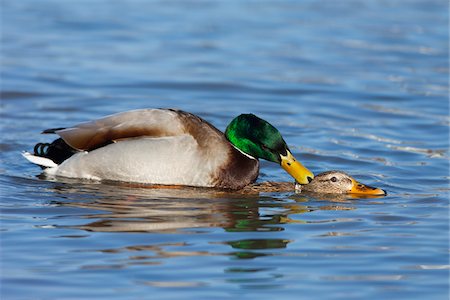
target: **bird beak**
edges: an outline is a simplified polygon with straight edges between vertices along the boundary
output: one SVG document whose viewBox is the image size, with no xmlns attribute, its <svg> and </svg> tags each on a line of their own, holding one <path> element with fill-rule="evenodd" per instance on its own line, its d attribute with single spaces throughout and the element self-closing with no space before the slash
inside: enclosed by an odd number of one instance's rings
<svg viewBox="0 0 450 300">
<path fill-rule="evenodd" d="M 352 187 L 350 191 L 349 192 L 350 194 L 367 195 L 378 196 L 382 196 L 386 195 L 386 191 L 382 190 L 382 189 L 369 186 L 363 184 L 353 179 L 352 180 Z"/>
<path fill-rule="evenodd" d="M 287 155 L 286 156 L 280 155 L 281 159 L 281 164 L 282 168 L 290 174 L 298 183 L 303 184 L 307 184 L 312 181 L 313 177 L 314 179 L 314 174 L 295 159 L 288 149 L 287 151 Z"/>
</svg>

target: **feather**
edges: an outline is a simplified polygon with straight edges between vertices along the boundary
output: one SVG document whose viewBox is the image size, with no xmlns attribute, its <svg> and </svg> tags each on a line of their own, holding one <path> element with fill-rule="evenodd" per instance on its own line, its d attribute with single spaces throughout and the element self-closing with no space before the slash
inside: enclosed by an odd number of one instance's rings
<svg viewBox="0 0 450 300">
<path fill-rule="evenodd" d="M 38 156 L 32 155 L 31 153 L 24 151 L 23 153 L 22 151 L 22 156 L 26 158 L 29 161 L 37 165 L 47 168 L 53 168 L 58 167 L 58 165 L 50 159 Z"/>
<path fill-rule="evenodd" d="M 99 148 L 111 143 L 115 140 L 140 137 L 154 137 L 177 136 L 185 133 L 184 126 L 178 117 L 178 113 L 170 110 L 152 109 L 143 109 L 125 112 L 112 115 L 96 120 L 76 125 L 72 127 L 54 130 L 47 130 L 43 132 L 53 132 L 59 135 L 68 144 L 75 149 L 88 151 Z"/>
</svg>

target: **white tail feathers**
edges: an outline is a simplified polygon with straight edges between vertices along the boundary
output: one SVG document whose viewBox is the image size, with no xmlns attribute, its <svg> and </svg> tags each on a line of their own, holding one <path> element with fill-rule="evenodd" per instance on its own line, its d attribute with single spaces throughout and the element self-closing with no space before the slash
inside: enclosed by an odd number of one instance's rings
<svg viewBox="0 0 450 300">
<path fill-rule="evenodd" d="M 58 166 L 57 164 L 50 159 L 38 156 L 32 155 L 31 153 L 27 152 L 22 152 L 22 156 L 26 158 L 29 161 L 35 164 L 48 168 L 53 168 Z"/>
</svg>

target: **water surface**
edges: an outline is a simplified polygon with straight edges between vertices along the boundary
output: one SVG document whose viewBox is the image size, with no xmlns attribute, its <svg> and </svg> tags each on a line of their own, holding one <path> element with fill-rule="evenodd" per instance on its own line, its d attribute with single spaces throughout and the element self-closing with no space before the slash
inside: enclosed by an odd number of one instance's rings
<svg viewBox="0 0 450 300">
<path fill-rule="evenodd" d="M 449 299 L 449 205 L 448 3 L 444 1 L 184 1 L 15 1 L 3 0 L 2 4 L 1 133 L 1 299 L 248 299 L 387 299 Z M 340 168 L 365 183 L 388 190 L 388 197 L 373 199 L 344 199 L 331 196 L 317 197 L 287 193 L 268 193 L 245 195 L 209 190 L 152 190 L 108 183 L 96 183 L 73 180 L 46 180 L 39 176 L 40 170 L 20 157 L 21 150 L 31 150 L 36 142 L 49 142 L 51 137 L 38 134 L 44 129 L 65 126 L 125 110 L 150 107 L 173 107 L 196 113 L 222 130 L 239 113 L 252 112 L 271 122 L 280 130 L 296 156 L 315 173 Z M 259 181 L 287 181 L 290 177 L 273 163 L 263 162 Z"/>
</svg>

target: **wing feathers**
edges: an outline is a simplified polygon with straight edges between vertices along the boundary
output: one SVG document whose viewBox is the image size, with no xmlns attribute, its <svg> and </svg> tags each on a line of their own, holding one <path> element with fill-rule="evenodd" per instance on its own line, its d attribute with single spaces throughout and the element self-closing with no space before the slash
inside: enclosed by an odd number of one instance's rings
<svg viewBox="0 0 450 300">
<path fill-rule="evenodd" d="M 63 138 L 65 142 L 75 149 L 89 151 L 111 143 L 115 140 L 118 140 L 143 136 L 152 137 L 177 136 L 184 133 L 184 127 L 178 116 L 178 113 L 174 111 L 158 109 L 146 109 L 144 110 L 135 110 L 111 115 L 101 119 L 79 124 L 73 127 L 53 130 L 46 130 L 45 133 L 50 133 L 54 132 Z"/>
<path fill-rule="evenodd" d="M 57 128 L 47 129 L 41 132 L 41 134 L 53 134 L 57 132 L 58 131 L 66 129 L 67 128 L 62 127 L 61 128 Z"/>
</svg>

